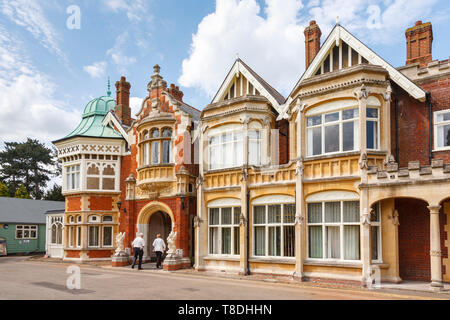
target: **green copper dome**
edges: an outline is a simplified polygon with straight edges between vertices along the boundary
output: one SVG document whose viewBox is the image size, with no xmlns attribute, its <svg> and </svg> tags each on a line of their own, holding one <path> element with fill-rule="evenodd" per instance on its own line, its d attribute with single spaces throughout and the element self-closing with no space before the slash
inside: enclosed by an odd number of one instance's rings
<svg viewBox="0 0 450 320">
<path fill-rule="evenodd" d="M 65 137 L 54 142 L 65 140 L 74 137 L 84 137 L 107 138 L 114 138 L 118 139 L 123 138 L 121 134 L 109 126 L 104 126 L 102 123 L 104 118 L 109 111 L 113 111 L 116 104 L 116 100 L 109 96 L 102 96 L 91 101 L 87 104 L 83 112 L 81 121 L 75 130 Z"/>
<path fill-rule="evenodd" d="M 91 101 L 87 104 L 83 112 L 83 118 L 88 117 L 92 115 L 101 115 L 105 116 L 110 110 L 114 110 L 116 103 L 115 99 L 109 96 L 102 96 Z"/>
</svg>

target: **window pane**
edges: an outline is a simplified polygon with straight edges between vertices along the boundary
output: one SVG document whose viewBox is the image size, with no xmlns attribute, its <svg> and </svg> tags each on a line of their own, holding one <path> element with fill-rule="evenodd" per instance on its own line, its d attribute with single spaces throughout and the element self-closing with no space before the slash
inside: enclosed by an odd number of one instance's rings
<svg viewBox="0 0 450 320">
<path fill-rule="evenodd" d="M 320 155 L 322 152 L 322 128 L 320 127 L 315 127 L 317 128 L 308 129 L 307 133 L 308 149 L 308 154 L 309 156 L 314 155 Z"/>
<path fill-rule="evenodd" d="M 346 120 L 356 118 L 359 116 L 359 110 L 357 109 L 349 109 L 347 110 L 343 110 L 342 113 L 343 120 Z"/>
<path fill-rule="evenodd" d="M 321 223 L 322 221 L 322 203 L 312 203 L 308 204 L 308 223 Z"/>
<path fill-rule="evenodd" d="M 216 145 L 212 145 L 211 147 L 210 145 L 210 168 L 212 169 L 216 169 L 221 167 L 220 154 L 220 146 Z"/>
<path fill-rule="evenodd" d="M 233 247 L 234 252 L 233 252 L 235 255 L 240 254 L 240 228 L 238 227 L 234 227 L 234 231 L 233 229 L 234 235 L 234 249 Z"/>
<path fill-rule="evenodd" d="M 340 228 L 338 227 L 326 227 L 327 251 L 327 257 L 330 258 L 335 259 L 339 259 L 340 257 Z"/>
<path fill-rule="evenodd" d="M 268 249 L 269 251 L 268 255 L 271 256 L 281 256 L 281 229 L 278 225 L 277 227 L 269 227 L 268 232 L 269 240 L 268 238 L 269 245 Z"/>
<path fill-rule="evenodd" d="M 360 213 L 359 202 L 357 201 L 354 201 L 350 202 L 344 202 L 343 206 L 344 222 L 353 222 L 357 223 L 360 222 Z"/>
<path fill-rule="evenodd" d="M 170 163 L 170 151 L 171 141 L 165 140 L 162 142 L 163 152 L 162 163 Z"/>
<path fill-rule="evenodd" d="M 99 237 L 99 227 L 91 227 L 93 226 L 89 227 L 89 246 L 97 246 L 99 245 L 98 241 Z"/>
<path fill-rule="evenodd" d="M 209 241 L 210 241 L 209 245 L 210 249 L 210 254 L 219 254 L 219 232 L 218 228 L 210 228 Z"/>
<path fill-rule="evenodd" d="M 295 208 L 295 204 L 285 204 L 284 206 L 283 219 L 283 223 L 294 223 L 295 221 L 295 214 L 296 210 Z"/>
<path fill-rule="evenodd" d="M 152 157 L 151 155 L 152 163 L 153 164 L 158 164 L 159 162 L 159 141 L 153 141 L 151 145 L 151 151 Z"/>
<path fill-rule="evenodd" d="M 152 138 L 158 138 L 159 136 L 159 131 L 160 130 L 156 129 L 152 131 Z"/>
<path fill-rule="evenodd" d="M 231 254 L 231 228 L 222 228 L 222 254 Z"/>
<path fill-rule="evenodd" d="M 377 123 L 376 121 L 367 121 L 366 129 L 367 139 L 367 148 L 370 149 L 378 149 L 378 143 L 377 145 L 378 140 Z"/>
<path fill-rule="evenodd" d="M 444 125 L 438 126 L 437 132 L 438 138 L 437 136 L 438 143 L 438 147 L 446 147 L 450 146 L 450 124 L 448 125 Z"/>
<path fill-rule="evenodd" d="M 232 208 L 221 208 L 222 212 L 221 223 L 224 224 L 228 225 L 232 224 Z"/>
<path fill-rule="evenodd" d="M 352 122 L 344 122 L 343 125 L 343 151 L 355 150 L 355 137 L 354 132 L 355 134 L 354 126 L 355 128 L 355 122 L 351 121 Z"/>
<path fill-rule="evenodd" d="M 255 233 L 255 237 L 254 235 L 255 241 L 255 255 L 260 256 L 264 256 L 265 254 L 265 227 L 255 227 L 254 229 Z"/>
<path fill-rule="evenodd" d="M 322 258 L 323 256 L 322 232 L 322 227 L 320 226 L 310 226 L 309 229 L 309 257 L 312 258 Z"/>
<path fill-rule="evenodd" d="M 171 137 L 172 135 L 172 130 L 168 128 L 167 128 L 163 129 L 163 131 L 162 136 L 165 137 Z"/>
<path fill-rule="evenodd" d="M 373 211 L 372 209 L 370 213 L 371 213 L 370 218 L 371 222 L 378 222 L 380 221 L 379 208 L 379 203 L 376 203 L 373 207 Z"/>
<path fill-rule="evenodd" d="M 281 205 L 269 205 L 268 208 L 268 223 L 281 223 Z"/>
<path fill-rule="evenodd" d="M 255 206 L 254 209 L 254 223 L 257 224 L 263 224 L 266 222 L 265 211 L 265 206 Z"/>
<path fill-rule="evenodd" d="M 249 131 L 249 164 L 252 165 L 260 165 L 261 161 L 261 147 L 260 132 L 258 131 Z"/>
<path fill-rule="evenodd" d="M 212 208 L 210 209 L 209 224 L 212 225 L 219 225 L 219 208 Z"/>
<path fill-rule="evenodd" d="M 233 161 L 235 166 L 240 166 L 242 165 L 244 160 L 243 153 L 243 146 L 242 133 L 238 133 L 238 136 L 235 132 L 235 140 L 233 144 L 233 150 L 234 156 Z"/>
<path fill-rule="evenodd" d="M 283 229 L 284 235 L 284 253 L 283 251 L 284 256 L 289 257 L 294 257 L 295 255 L 295 226 L 284 226 L 284 231 Z"/>
<path fill-rule="evenodd" d="M 366 117 L 369 118 L 378 118 L 378 109 L 376 108 L 367 108 L 366 111 Z"/>
<path fill-rule="evenodd" d="M 325 151 L 326 153 L 331 152 L 335 152 L 339 151 L 339 125 L 334 125 L 332 126 L 326 126 L 325 129 Z"/>
<path fill-rule="evenodd" d="M 341 222 L 340 202 L 326 202 L 325 205 L 325 222 L 330 223 L 337 223 Z"/>
<path fill-rule="evenodd" d="M 322 123 L 322 116 L 320 115 L 316 116 L 310 117 L 307 118 L 307 125 L 308 127 L 312 126 L 319 125 Z"/>
<path fill-rule="evenodd" d="M 241 208 L 239 207 L 235 207 L 234 210 L 234 221 L 232 222 L 236 225 L 239 225 L 240 223 Z"/>
<path fill-rule="evenodd" d="M 379 238 L 378 240 L 379 231 L 379 227 L 377 226 L 371 226 L 371 237 L 372 255 L 372 260 L 378 260 L 378 244 Z"/>
<path fill-rule="evenodd" d="M 103 246 L 112 246 L 112 227 L 104 227 L 103 230 Z"/>
<path fill-rule="evenodd" d="M 329 122 L 338 121 L 339 119 L 339 112 L 334 112 L 336 113 L 326 114 L 325 117 L 325 123 Z"/>
<path fill-rule="evenodd" d="M 360 258 L 360 227 L 355 225 L 356 226 L 346 226 L 348 225 L 344 226 L 344 259 L 347 260 L 359 260 Z"/>
<path fill-rule="evenodd" d="M 57 229 L 56 225 L 53 225 L 52 227 L 52 231 L 51 242 L 52 244 L 56 244 L 57 240 L 56 241 L 57 235 Z"/>
</svg>

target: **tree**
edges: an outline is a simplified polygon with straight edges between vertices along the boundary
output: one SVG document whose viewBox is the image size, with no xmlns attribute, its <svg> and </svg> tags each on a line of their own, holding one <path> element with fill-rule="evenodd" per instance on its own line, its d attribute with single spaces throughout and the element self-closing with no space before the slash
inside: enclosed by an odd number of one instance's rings
<svg viewBox="0 0 450 320">
<path fill-rule="evenodd" d="M 52 189 L 48 190 L 44 197 L 45 200 L 60 201 L 65 201 L 65 197 L 62 194 L 62 187 L 56 184 L 54 184 Z"/>
<path fill-rule="evenodd" d="M 42 143 L 37 140 L 28 138 L 26 142 L 22 143 L 12 142 L 6 142 L 4 151 L 0 153 L 0 178 L 7 182 L 10 190 L 16 190 L 20 184 L 23 184 L 29 194 L 30 194 L 36 199 L 41 199 L 44 194 L 44 189 L 51 176 L 59 176 L 58 169 L 52 170 L 55 165 L 55 160 L 54 153 Z"/>
<path fill-rule="evenodd" d="M 0 183 L 0 197 L 10 197 L 10 192 L 7 186 L 1 182 Z"/>
<path fill-rule="evenodd" d="M 19 188 L 16 190 L 15 195 L 14 197 L 17 198 L 27 199 L 31 199 L 30 195 L 29 194 L 24 185 L 25 184 L 21 184 Z"/>
</svg>

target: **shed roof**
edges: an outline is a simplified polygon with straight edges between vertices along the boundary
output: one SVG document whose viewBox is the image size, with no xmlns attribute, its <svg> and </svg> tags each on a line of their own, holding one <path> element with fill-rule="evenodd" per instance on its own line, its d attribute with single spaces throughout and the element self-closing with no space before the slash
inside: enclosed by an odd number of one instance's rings
<svg viewBox="0 0 450 320">
<path fill-rule="evenodd" d="M 46 221 L 45 216 L 45 212 L 52 210 L 58 210 L 65 211 L 65 202 L 61 201 L 48 201 L 42 200 L 22 199 L 16 198 L 0 197 L 0 223 L 26 223 L 45 224 Z"/>
</svg>

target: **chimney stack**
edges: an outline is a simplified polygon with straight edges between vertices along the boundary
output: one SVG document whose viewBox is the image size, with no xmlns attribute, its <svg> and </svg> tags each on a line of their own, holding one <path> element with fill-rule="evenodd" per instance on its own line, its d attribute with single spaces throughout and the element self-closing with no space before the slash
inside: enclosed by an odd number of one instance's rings
<svg viewBox="0 0 450 320">
<path fill-rule="evenodd" d="M 321 31 L 315 20 L 311 20 L 308 27 L 306 27 L 304 31 L 305 39 L 305 63 L 307 69 L 310 64 L 320 49 L 320 45 Z"/>
<path fill-rule="evenodd" d="M 115 87 L 116 85 L 116 100 L 115 113 L 122 123 L 127 126 L 130 126 L 132 121 L 131 116 L 131 109 L 129 104 L 130 98 L 130 90 L 131 86 L 129 82 L 128 83 L 123 75 L 120 80 L 116 82 Z"/>
<path fill-rule="evenodd" d="M 419 63 L 420 67 L 426 67 L 428 63 L 432 61 L 432 40 L 433 42 L 432 26 L 430 22 L 424 23 L 421 21 L 417 21 L 413 27 L 407 29 L 405 33 L 406 37 L 407 56 L 406 65 L 414 63 Z"/>
</svg>

